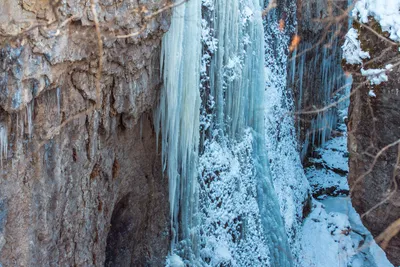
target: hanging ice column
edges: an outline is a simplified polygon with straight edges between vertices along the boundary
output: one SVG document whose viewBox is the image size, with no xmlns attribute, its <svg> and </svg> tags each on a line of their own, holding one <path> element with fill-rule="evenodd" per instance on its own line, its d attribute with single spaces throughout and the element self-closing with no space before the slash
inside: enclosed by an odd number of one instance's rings
<svg viewBox="0 0 400 267">
<path fill-rule="evenodd" d="M 200 100 L 199 91 L 201 48 L 200 38 L 201 34 L 201 0 L 190 0 L 174 8 L 170 28 L 163 38 L 162 45 L 161 73 L 163 77 L 163 86 L 161 93 L 159 106 L 154 113 L 157 137 L 161 131 L 163 171 L 169 180 L 169 190 L 170 212 L 172 232 L 171 252 L 177 249 L 181 249 L 180 253 L 187 258 L 192 257 L 195 252 L 196 236 L 192 228 L 195 224 L 195 214 L 197 206 L 197 171 L 199 132 L 199 116 Z"/>
<path fill-rule="evenodd" d="M 250 176 L 245 176 L 241 179 L 249 179 L 249 182 L 231 179 L 237 183 L 237 189 L 246 184 L 256 183 L 256 197 L 261 227 L 261 232 L 257 235 L 263 235 L 268 246 L 271 266 L 283 267 L 292 265 L 290 249 L 288 243 L 280 209 L 269 171 L 266 147 L 265 132 L 266 83 L 265 78 L 265 55 L 264 30 L 262 20 L 263 1 L 257 0 L 216 0 L 210 9 L 207 18 L 207 23 L 215 34 L 214 36 L 218 42 L 209 62 L 208 67 L 203 99 L 203 103 L 211 102 L 215 103 L 210 109 L 213 114 L 212 131 L 208 131 L 208 138 L 218 140 L 218 147 L 226 147 L 232 149 L 232 154 L 238 155 L 239 160 L 247 162 L 243 157 L 252 157 L 247 166 L 240 166 L 240 169 L 250 168 Z M 235 175 L 232 170 L 225 171 L 215 170 L 216 175 L 210 174 L 213 179 L 205 179 L 206 188 L 216 188 L 210 191 L 210 199 L 215 196 L 214 191 L 227 191 L 224 195 L 218 196 L 216 208 L 227 206 L 226 214 L 230 213 L 235 207 L 229 206 L 229 202 L 241 200 L 230 197 L 236 192 L 230 192 L 224 184 L 225 177 Z M 247 129 L 251 130 L 252 145 L 251 156 L 238 152 L 234 146 L 242 140 L 248 133 Z M 243 233 L 237 236 L 251 239 L 254 233 L 250 233 L 251 229 L 245 228 L 247 218 L 241 217 L 244 212 L 236 219 L 244 222 L 237 227 L 243 227 Z M 232 251 L 231 247 L 239 246 L 240 241 L 235 240 L 226 246 Z M 243 262 L 239 255 L 232 255 L 236 262 Z M 251 199 L 253 195 L 244 193 L 242 198 Z M 216 235 L 224 231 L 224 225 L 220 230 L 216 229 Z M 252 262 L 256 265 L 257 258 Z M 229 264 L 225 261 L 219 264 Z M 210 150 L 206 147 L 205 152 Z M 224 224 L 229 225 L 230 221 Z M 245 252 L 250 255 L 250 251 Z M 231 232 L 235 232 L 234 228 Z"/>
</svg>

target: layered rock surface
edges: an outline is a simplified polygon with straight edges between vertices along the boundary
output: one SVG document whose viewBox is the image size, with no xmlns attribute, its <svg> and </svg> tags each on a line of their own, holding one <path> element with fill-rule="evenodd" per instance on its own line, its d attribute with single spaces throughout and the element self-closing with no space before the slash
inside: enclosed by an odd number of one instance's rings
<svg viewBox="0 0 400 267">
<path fill-rule="evenodd" d="M 169 9 L 156 15 L 150 15 L 165 5 L 165 1 L 98 1 L 96 8 L 103 44 L 103 63 L 99 95 L 96 91 L 96 80 L 99 63 L 99 48 L 90 1 L 69 1 L 23 0 L 23 1 L 0 1 L 0 141 L 2 162 L 0 184 L 0 263 L 4 266 L 154 266 L 163 265 L 168 248 L 169 233 L 168 188 L 167 179 L 162 178 L 160 158 L 156 151 L 156 138 L 153 130 L 150 112 L 155 104 L 160 83 L 159 73 L 161 36 L 169 27 Z M 129 33 L 139 33 L 131 38 L 115 38 Z"/>
</svg>

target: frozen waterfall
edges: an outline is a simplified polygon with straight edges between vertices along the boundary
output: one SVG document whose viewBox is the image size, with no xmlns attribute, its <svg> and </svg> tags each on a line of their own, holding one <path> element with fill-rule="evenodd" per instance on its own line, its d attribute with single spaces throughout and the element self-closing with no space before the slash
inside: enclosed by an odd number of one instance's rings
<svg viewBox="0 0 400 267">
<path fill-rule="evenodd" d="M 281 108 L 280 100 L 286 93 L 286 75 L 276 83 L 271 83 L 277 69 L 286 73 L 287 53 L 274 54 L 278 49 L 274 43 L 265 43 L 274 33 L 268 30 L 273 27 L 278 28 L 279 17 L 275 11 L 266 16 L 262 14 L 268 3 L 258 0 L 211 0 L 205 1 L 191 0 L 174 8 L 171 28 L 163 39 L 162 60 L 162 74 L 164 82 L 158 108 L 155 112 L 156 132 L 161 134 L 164 171 L 169 180 L 172 239 L 171 252 L 167 264 L 171 266 L 186 264 L 190 266 L 293 266 L 292 250 L 295 246 L 288 236 L 293 238 L 294 217 L 298 216 L 299 210 L 290 209 L 289 216 L 281 215 L 287 208 L 282 209 L 282 197 L 276 194 L 274 184 L 285 193 L 291 194 L 292 207 L 301 206 L 295 201 L 302 202 L 308 186 L 301 187 L 299 196 L 289 190 L 290 179 L 304 178 L 296 149 L 293 123 L 291 117 L 285 119 L 290 121 L 280 134 L 294 144 L 285 147 L 277 146 L 275 136 L 269 136 L 268 128 L 277 127 L 276 122 L 267 122 L 271 106 Z M 276 162 L 277 158 L 268 152 L 274 153 L 286 153 L 290 161 L 296 163 L 283 166 Z M 276 171 L 286 172 L 284 181 L 277 182 L 269 169 L 272 162 Z M 281 35 L 281 51 L 288 50 L 289 31 Z M 277 109 L 282 116 L 289 108 Z M 270 65 L 272 59 L 283 64 Z M 293 8 L 283 12 L 296 12 Z"/>
</svg>

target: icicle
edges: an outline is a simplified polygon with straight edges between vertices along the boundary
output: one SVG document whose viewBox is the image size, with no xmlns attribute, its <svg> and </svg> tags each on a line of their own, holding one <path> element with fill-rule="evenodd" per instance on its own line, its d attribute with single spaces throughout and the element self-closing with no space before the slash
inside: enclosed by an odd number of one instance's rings
<svg viewBox="0 0 400 267">
<path fill-rule="evenodd" d="M 57 87 L 56 91 L 57 105 L 57 111 L 58 117 L 60 116 L 61 102 L 61 91 L 60 87 Z"/>
<path fill-rule="evenodd" d="M 296 63 L 297 51 L 297 47 L 293 52 L 292 57 L 291 74 L 292 72 L 291 79 L 291 85 L 294 85 L 295 80 L 296 68 Z M 299 74 L 299 77 L 302 81 L 302 74 Z M 302 70 L 302 67 L 300 67 L 300 70 Z"/>
<path fill-rule="evenodd" d="M 33 100 L 32 102 L 27 104 L 26 109 L 26 118 L 28 126 L 28 138 L 30 139 L 32 137 L 33 125 L 32 119 L 33 105 Z"/>
<path fill-rule="evenodd" d="M 8 133 L 7 126 L 5 125 L 1 125 L 0 123 L 0 155 L 1 167 L 3 167 L 3 159 L 7 159 L 8 151 Z"/>
<path fill-rule="evenodd" d="M 139 126 L 140 130 L 140 136 L 141 140 L 143 137 L 143 114 L 140 118 L 140 123 L 139 121 L 140 124 L 140 128 Z"/>
<path fill-rule="evenodd" d="M 199 119 L 200 97 L 199 93 L 201 46 L 201 0 L 191 0 L 174 8 L 170 28 L 163 38 L 162 45 L 161 69 L 164 81 L 159 104 L 154 114 L 157 138 L 161 132 L 162 148 L 162 156 L 163 168 L 169 180 L 169 196 L 172 233 L 171 253 L 177 246 L 180 240 L 184 251 L 179 255 L 185 258 L 193 258 L 196 253 L 196 235 L 192 233 L 195 222 L 195 213 L 197 209 L 197 170 L 199 135 Z"/>
</svg>

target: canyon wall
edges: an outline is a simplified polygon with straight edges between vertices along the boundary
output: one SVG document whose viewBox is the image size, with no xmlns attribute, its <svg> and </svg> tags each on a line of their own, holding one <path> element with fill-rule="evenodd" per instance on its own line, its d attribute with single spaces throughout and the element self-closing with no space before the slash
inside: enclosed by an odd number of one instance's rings
<svg viewBox="0 0 400 267">
<path fill-rule="evenodd" d="M 169 224 L 168 181 L 161 176 L 161 159 L 157 152 L 151 112 L 156 102 L 161 81 L 159 72 L 161 37 L 168 30 L 170 9 L 156 15 L 152 13 L 164 5 L 165 1 L 118 1 L 100 0 L 95 7 L 103 43 L 101 79 L 96 91 L 99 61 L 99 42 L 94 23 L 95 17 L 89 1 L 70 1 L 24 0 L 22 1 L 0 1 L 0 122 L 1 171 L 0 184 L 0 266 L 163 266 L 169 245 Z M 128 38 L 116 38 L 131 33 L 138 33 Z"/>
<path fill-rule="evenodd" d="M 396 266 L 400 265 L 400 237 L 398 225 L 400 218 L 400 192 L 398 186 L 400 180 L 399 169 L 400 159 L 399 155 L 400 151 L 399 141 L 400 137 L 400 93 L 399 89 L 400 81 L 400 70 L 398 66 L 393 67 L 391 71 L 386 71 L 389 80 L 378 85 L 372 85 L 360 72 L 361 66 L 344 64 L 346 70 L 353 73 L 354 83 L 352 89 L 351 102 L 349 112 L 348 132 L 349 168 L 349 181 L 353 206 L 360 214 L 363 222 L 386 252 L 389 260 Z M 398 46 L 393 44 L 382 31 L 379 25 L 371 18 L 368 24 L 375 32 L 370 30 L 356 22 L 352 25 L 358 30 L 362 50 L 369 52 L 371 59 L 365 59 L 363 65 L 364 69 L 384 69 L 387 64 L 396 62 L 399 58 Z"/>
</svg>

